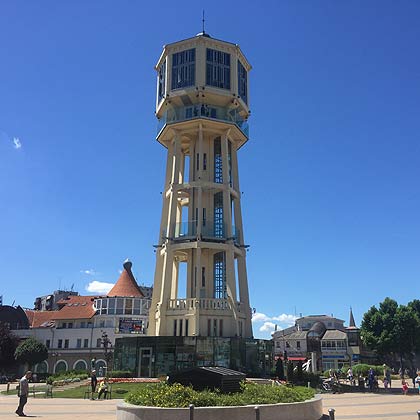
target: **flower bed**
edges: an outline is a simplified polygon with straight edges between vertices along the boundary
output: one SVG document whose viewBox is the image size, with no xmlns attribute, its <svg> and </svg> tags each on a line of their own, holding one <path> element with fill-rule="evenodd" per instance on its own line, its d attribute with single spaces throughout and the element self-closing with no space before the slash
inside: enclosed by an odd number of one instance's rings
<svg viewBox="0 0 420 420">
<path fill-rule="evenodd" d="M 160 381 L 158 379 L 154 378 L 110 378 L 110 382 L 115 383 L 159 383 Z"/>
</svg>

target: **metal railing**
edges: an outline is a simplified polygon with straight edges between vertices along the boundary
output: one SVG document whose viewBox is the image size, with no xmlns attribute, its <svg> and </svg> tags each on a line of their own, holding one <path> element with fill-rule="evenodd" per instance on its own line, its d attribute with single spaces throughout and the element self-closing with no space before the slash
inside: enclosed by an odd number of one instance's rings
<svg viewBox="0 0 420 420">
<path fill-rule="evenodd" d="M 186 311 L 198 309 L 205 310 L 219 310 L 221 311 L 232 310 L 231 302 L 227 299 L 205 298 L 189 298 L 185 299 L 169 299 L 167 307 L 168 310 L 181 311 Z M 236 302 L 236 310 L 239 312 L 244 312 L 244 305 L 240 302 Z"/>
<path fill-rule="evenodd" d="M 230 109 L 202 104 L 198 104 L 194 105 L 167 109 L 158 121 L 157 133 L 160 133 L 166 124 L 190 120 L 197 118 L 205 118 L 217 120 L 234 124 L 249 138 L 249 126 L 246 120 L 240 115 L 236 109 Z"/>
<path fill-rule="evenodd" d="M 236 226 L 232 226 L 232 232 L 231 237 L 227 238 L 227 231 L 224 223 L 216 223 L 207 221 L 205 225 L 201 227 L 201 239 L 208 240 L 224 240 L 233 239 L 236 244 L 240 244 L 241 242 L 240 230 Z M 191 221 L 187 222 L 181 222 L 175 224 L 174 234 L 173 238 L 165 229 L 162 233 L 162 237 L 165 239 L 170 239 L 175 241 L 188 240 L 192 240 L 197 238 L 198 232 L 197 225 L 199 224 L 195 221 Z"/>
</svg>

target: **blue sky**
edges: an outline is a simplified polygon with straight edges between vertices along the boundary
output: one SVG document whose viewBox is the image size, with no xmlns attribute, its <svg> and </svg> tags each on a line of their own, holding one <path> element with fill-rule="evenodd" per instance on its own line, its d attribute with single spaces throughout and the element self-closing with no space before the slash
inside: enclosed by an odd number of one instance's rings
<svg viewBox="0 0 420 420">
<path fill-rule="evenodd" d="M 68 286 L 84 294 L 91 281 L 115 283 L 125 257 L 133 260 L 133 270 L 139 282 L 152 285 L 155 261 L 153 246 L 158 239 L 166 150 L 155 141 L 155 65 L 164 44 L 195 35 L 201 28 L 201 12 L 206 9 L 206 29 L 212 36 L 239 44 L 253 66 L 250 78 L 250 140 L 239 155 L 245 240 L 251 245 L 247 258 L 251 301 L 258 314 L 253 335 L 266 338 L 275 323 L 284 328 L 296 314 L 333 314 L 347 321 L 351 305 L 358 324 L 367 308 L 390 296 L 402 304 L 419 297 L 420 263 L 420 60 L 418 52 L 420 1 L 266 1 L 262 6 L 251 0 L 239 3 L 190 1 L 179 2 L 103 1 L 83 0 L 70 2 L 2 0 L 0 9 L 0 290 L 5 303 L 32 307 L 35 297 Z"/>
</svg>

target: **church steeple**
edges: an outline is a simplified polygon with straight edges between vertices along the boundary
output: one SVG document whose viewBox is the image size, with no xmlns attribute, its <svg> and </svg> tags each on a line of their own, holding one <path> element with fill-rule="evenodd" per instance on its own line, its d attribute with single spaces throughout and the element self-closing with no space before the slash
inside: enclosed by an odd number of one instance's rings
<svg viewBox="0 0 420 420">
<path fill-rule="evenodd" d="M 351 306 L 350 309 L 350 314 L 349 327 L 357 328 L 355 322 Z"/>
</svg>

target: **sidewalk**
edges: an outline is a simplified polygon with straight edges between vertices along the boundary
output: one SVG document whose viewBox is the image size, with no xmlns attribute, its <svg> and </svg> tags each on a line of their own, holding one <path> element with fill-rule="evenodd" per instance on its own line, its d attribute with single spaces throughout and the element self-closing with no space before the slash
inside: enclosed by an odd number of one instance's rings
<svg viewBox="0 0 420 420">
<path fill-rule="evenodd" d="M 335 408 L 335 420 L 353 420 L 357 419 L 366 420 L 418 420 L 417 412 L 420 408 L 420 395 L 411 395 L 375 393 L 351 393 L 347 394 L 322 394 L 324 413 L 327 414 L 329 408 Z M 105 400 L 95 401 L 79 399 L 55 398 L 35 398 L 29 397 L 25 410 L 26 414 L 31 417 L 55 420 L 116 420 L 116 406 L 121 400 Z M 18 396 L 10 396 L 0 395 L 0 419 L 5 420 L 18 418 L 14 413 L 18 404 Z"/>
<path fill-rule="evenodd" d="M 90 400 L 59 398 L 36 398 L 30 397 L 24 411 L 29 417 L 33 417 L 57 420 L 116 420 L 116 404 L 123 400 Z M 18 403 L 18 396 L 8 396 L 0 395 L 0 419 L 5 420 L 18 418 L 15 413 Z"/>
<path fill-rule="evenodd" d="M 420 397 L 418 394 L 405 396 L 401 393 L 397 394 L 373 393 L 349 393 L 347 394 L 323 394 L 323 401 L 324 413 L 327 414 L 329 408 L 335 408 L 335 420 L 349 420 L 358 419 L 367 420 L 371 419 L 384 420 L 418 420 L 417 412 L 420 408 Z"/>
</svg>

